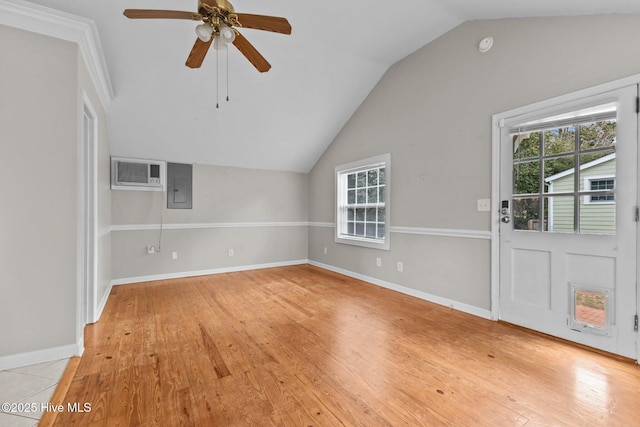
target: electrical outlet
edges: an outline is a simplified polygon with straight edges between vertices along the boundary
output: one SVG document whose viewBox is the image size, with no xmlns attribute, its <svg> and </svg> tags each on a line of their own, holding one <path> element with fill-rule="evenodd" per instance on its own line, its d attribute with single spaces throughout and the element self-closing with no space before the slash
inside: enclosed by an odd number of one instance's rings
<svg viewBox="0 0 640 427">
<path fill-rule="evenodd" d="M 382 261 L 380 257 L 377 257 L 376 260 L 376 265 L 377 267 L 381 267 L 382 265 Z"/>
<path fill-rule="evenodd" d="M 178 253 L 175 251 L 173 251 L 171 255 L 172 256 L 172 260 L 177 260 L 178 258 Z"/>
<path fill-rule="evenodd" d="M 229 257 L 233 257 L 234 255 L 234 249 L 228 249 L 228 255 Z"/>
<path fill-rule="evenodd" d="M 147 253 L 150 254 L 154 254 L 155 252 L 155 247 L 151 245 L 147 246 Z"/>
<path fill-rule="evenodd" d="M 328 254 L 328 250 L 327 247 L 325 247 L 323 248 L 323 252 L 326 256 Z"/>
<path fill-rule="evenodd" d="M 397 262 L 397 271 L 399 272 L 403 272 L 403 262 Z"/>
</svg>

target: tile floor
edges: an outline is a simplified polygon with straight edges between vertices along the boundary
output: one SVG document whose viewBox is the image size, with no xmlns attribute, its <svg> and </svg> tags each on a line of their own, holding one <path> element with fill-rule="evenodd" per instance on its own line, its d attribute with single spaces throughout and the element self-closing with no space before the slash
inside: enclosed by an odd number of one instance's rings
<svg viewBox="0 0 640 427">
<path fill-rule="evenodd" d="M 10 408 L 9 413 L 4 408 L 0 408 L 0 427 L 27 427 L 37 426 L 39 420 L 42 415 L 41 404 L 47 405 L 68 363 L 68 358 L 56 361 L 42 363 L 8 370 L 0 371 L 0 404 L 8 403 L 13 404 L 29 404 L 29 412 L 11 412 L 19 407 Z"/>
</svg>

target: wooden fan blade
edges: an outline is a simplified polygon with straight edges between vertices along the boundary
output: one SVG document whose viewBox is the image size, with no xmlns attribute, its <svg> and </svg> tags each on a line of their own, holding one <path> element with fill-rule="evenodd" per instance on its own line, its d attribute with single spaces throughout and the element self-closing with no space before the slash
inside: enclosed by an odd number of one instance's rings
<svg viewBox="0 0 640 427">
<path fill-rule="evenodd" d="M 285 34 L 291 34 L 291 26 L 286 18 L 269 16 L 251 14 L 237 13 L 238 19 L 242 27 L 267 31 Z"/>
<path fill-rule="evenodd" d="M 186 62 L 186 66 L 193 68 L 199 68 L 202 64 L 205 57 L 214 39 L 213 35 L 208 42 L 204 42 L 197 38 L 195 43 L 190 53 Z"/>
<path fill-rule="evenodd" d="M 255 67 L 258 71 L 262 72 L 266 72 L 272 67 L 266 60 L 255 48 L 246 38 L 236 31 L 236 35 L 233 43 L 238 49 Z"/>
<path fill-rule="evenodd" d="M 125 16 L 131 19 L 178 19 L 201 20 L 203 16 L 198 13 L 184 11 L 162 10 L 129 9 L 124 10 Z"/>
</svg>

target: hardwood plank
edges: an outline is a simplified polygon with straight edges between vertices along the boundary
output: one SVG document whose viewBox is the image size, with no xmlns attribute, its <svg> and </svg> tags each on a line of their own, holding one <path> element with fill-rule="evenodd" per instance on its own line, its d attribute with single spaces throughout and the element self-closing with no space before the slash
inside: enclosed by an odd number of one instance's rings
<svg viewBox="0 0 640 427">
<path fill-rule="evenodd" d="M 71 384 L 80 362 L 80 357 L 76 356 L 70 358 L 68 363 L 59 381 L 53 394 L 50 399 L 50 403 L 52 407 L 57 407 L 62 404 Z M 45 411 L 39 421 L 38 426 L 45 427 L 53 426 L 56 418 L 59 412 L 57 411 Z"/>
<path fill-rule="evenodd" d="M 635 425 L 640 417 L 640 368 L 634 364 L 503 324 L 485 320 L 308 265 L 118 286 L 113 290 L 100 321 L 87 328 L 85 350 L 64 402 L 91 402 L 92 412 L 58 414 L 54 425 L 122 425 L 174 426 L 191 425 L 391 426 L 404 425 Z"/>
</svg>

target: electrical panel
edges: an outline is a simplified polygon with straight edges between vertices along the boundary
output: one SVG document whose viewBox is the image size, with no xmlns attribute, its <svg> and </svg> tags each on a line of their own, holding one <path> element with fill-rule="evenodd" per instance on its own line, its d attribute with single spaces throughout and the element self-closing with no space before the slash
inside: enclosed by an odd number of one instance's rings
<svg viewBox="0 0 640 427">
<path fill-rule="evenodd" d="M 192 209 L 192 164 L 167 163 L 167 209 Z"/>
</svg>

